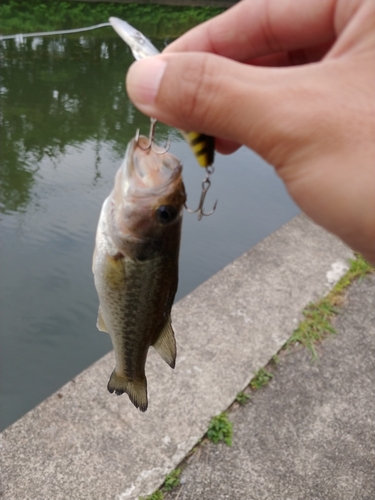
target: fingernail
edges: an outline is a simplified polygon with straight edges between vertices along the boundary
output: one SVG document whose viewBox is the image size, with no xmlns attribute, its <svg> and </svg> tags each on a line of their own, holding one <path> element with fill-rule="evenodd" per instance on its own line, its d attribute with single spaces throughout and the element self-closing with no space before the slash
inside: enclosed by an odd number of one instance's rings
<svg viewBox="0 0 375 500">
<path fill-rule="evenodd" d="M 154 104 L 158 91 L 167 63 L 165 60 L 157 56 L 138 61 L 132 64 L 127 74 L 126 81 L 127 90 L 130 98 L 135 104 L 146 105 L 150 105 Z"/>
</svg>

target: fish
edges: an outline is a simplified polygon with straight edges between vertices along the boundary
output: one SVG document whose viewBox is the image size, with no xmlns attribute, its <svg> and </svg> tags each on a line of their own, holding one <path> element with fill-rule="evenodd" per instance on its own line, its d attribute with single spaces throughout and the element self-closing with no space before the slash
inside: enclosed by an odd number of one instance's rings
<svg viewBox="0 0 375 500">
<path fill-rule="evenodd" d="M 139 31 L 123 20 L 116 17 L 110 17 L 109 22 L 118 35 L 125 41 L 130 48 L 135 59 L 139 60 L 156 55 L 160 53 L 152 43 Z M 212 165 L 214 161 L 215 145 L 215 139 L 211 136 L 202 133 L 191 131 L 183 131 L 179 131 L 188 143 L 194 154 L 200 166 L 206 168 Z"/>
<path fill-rule="evenodd" d="M 171 311 L 178 285 L 178 266 L 183 208 L 186 200 L 186 195 L 182 177 L 182 165 L 176 157 L 167 152 L 161 154 L 148 146 L 149 139 L 141 135 L 129 141 L 124 159 L 115 177 L 114 187 L 102 206 L 96 234 L 93 262 L 94 281 L 99 299 L 97 326 L 99 330 L 109 333 L 113 345 L 116 363 L 107 386 L 109 392 L 119 395 L 126 393 L 135 407 L 144 412 L 148 407 L 147 384 L 145 366 L 149 348 L 153 346 L 167 364 L 174 369 L 176 360 L 176 343 L 171 321 Z"/>
</svg>

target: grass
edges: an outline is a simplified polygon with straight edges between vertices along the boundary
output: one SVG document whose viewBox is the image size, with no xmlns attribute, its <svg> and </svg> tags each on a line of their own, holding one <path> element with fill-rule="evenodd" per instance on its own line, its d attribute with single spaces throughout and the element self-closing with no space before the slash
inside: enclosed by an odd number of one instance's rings
<svg viewBox="0 0 375 500">
<path fill-rule="evenodd" d="M 304 320 L 299 325 L 287 342 L 287 345 L 293 345 L 299 343 L 308 348 L 312 353 L 314 360 L 317 356 L 315 345 L 323 340 L 327 335 L 335 333 L 335 330 L 331 323 L 332 318 L 338 313 L 338 309 L 334 307 L 327 296 L 316 304 L 309 304 L 303 311 Z"/>
<path fill-rule="evenodd" d="M 375 268 L 366 261 L 360 254 L 356 254 L 356 258 L 350 260 L 350 267 L 346 274 L 342 277 L 332 290 L 328 295 L 336 295 L 340 294 L 356 279 L 363 279 L 366 275 L 371 274 L 375 272 Z"/>
<path fill-rule="evenodd" d="M 285 347 L 299 343 L 310 350 L 314 359 L 317 359 L 316 345 L 329 335 L 336 333 L 332 323 L 333 318 L 339 313 L 339 306 L 343 303 L 346 288 L 356 279 L 361 279 L 366 275 L 375 271 L 373 267 L 364 260 L 362 256 L 358 255 L 356 258 L 350 261 L 350 267 L 346 274 L 344 275 L 327 295 L 316 303 L 309 304 L 303 311 L 304 318 L 287 342 Z"/>
</svg>

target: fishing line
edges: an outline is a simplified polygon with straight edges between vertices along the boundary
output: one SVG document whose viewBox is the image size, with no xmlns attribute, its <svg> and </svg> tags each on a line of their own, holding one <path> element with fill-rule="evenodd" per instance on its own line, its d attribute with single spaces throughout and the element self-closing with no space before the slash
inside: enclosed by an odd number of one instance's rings
<svg viewBox="0 0 375 500">
<path fill-rule="evenodd" d="M 103 23 L 87 27 L 73 29 L 67 30 L 59 30 L 55 31 L 39 32 L 22 34 L 4 35 L 0 35 L 0 41 L 12 39 L 15 39 L 17 42 L 22 43 L 24 38 L 35 37 L 49 36 L 54 35 L 58 35 L 76 33 L 83 32 L 100 28 L 105 27 L 112 26 L 108 21 L 107 23 Z"/>
</svg>

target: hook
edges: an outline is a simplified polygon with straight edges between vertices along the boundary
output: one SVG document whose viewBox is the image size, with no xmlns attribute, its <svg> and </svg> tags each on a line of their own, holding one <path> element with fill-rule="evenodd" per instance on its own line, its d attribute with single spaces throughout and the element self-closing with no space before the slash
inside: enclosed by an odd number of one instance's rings
<svg viewBox="0 0 375 500">
<path fill-rule="evenodd" d="M 210 177 L 214 171 L 214 166 L 210 166 L 206 168 L 207 175 L 202 183 L 202 190 L 201 195 L 198 206 L 196 210 L 192 210 L 187 207 L 186 202 L 185 205 L 186 210 L 190 213 L 198 213 L 198 220 L 201 220 L 203 216 L 208 216 L 213 214 L 216 209 L 217 203 L 218 201 L 216 200 L 213 207 L 209 213 L 204 212 L 204 207 L 203 207 L 207 192 L 209 189 L 211 184 Z"/>
<path fill-rule="evenodd" d="M 169 137 L 166 146 L 164 150 L 159 149 L 155 149 L 156 147 L 154 140 L 155 133 L 155 129 L 157 121 L 155 118 L 150 118 L 150 123 L 149 142 L 146 148 L 141 147 L 138 143 L 140 133 L 139 129 L 137 129 L 135 137 L 135 141 L 139 148 L 145 151 L 149 149 L 152 149 L 155 153 L 160 154 L 164 154 L 169 151 L 170 146 L 170 142 Z"/>
</svg>

